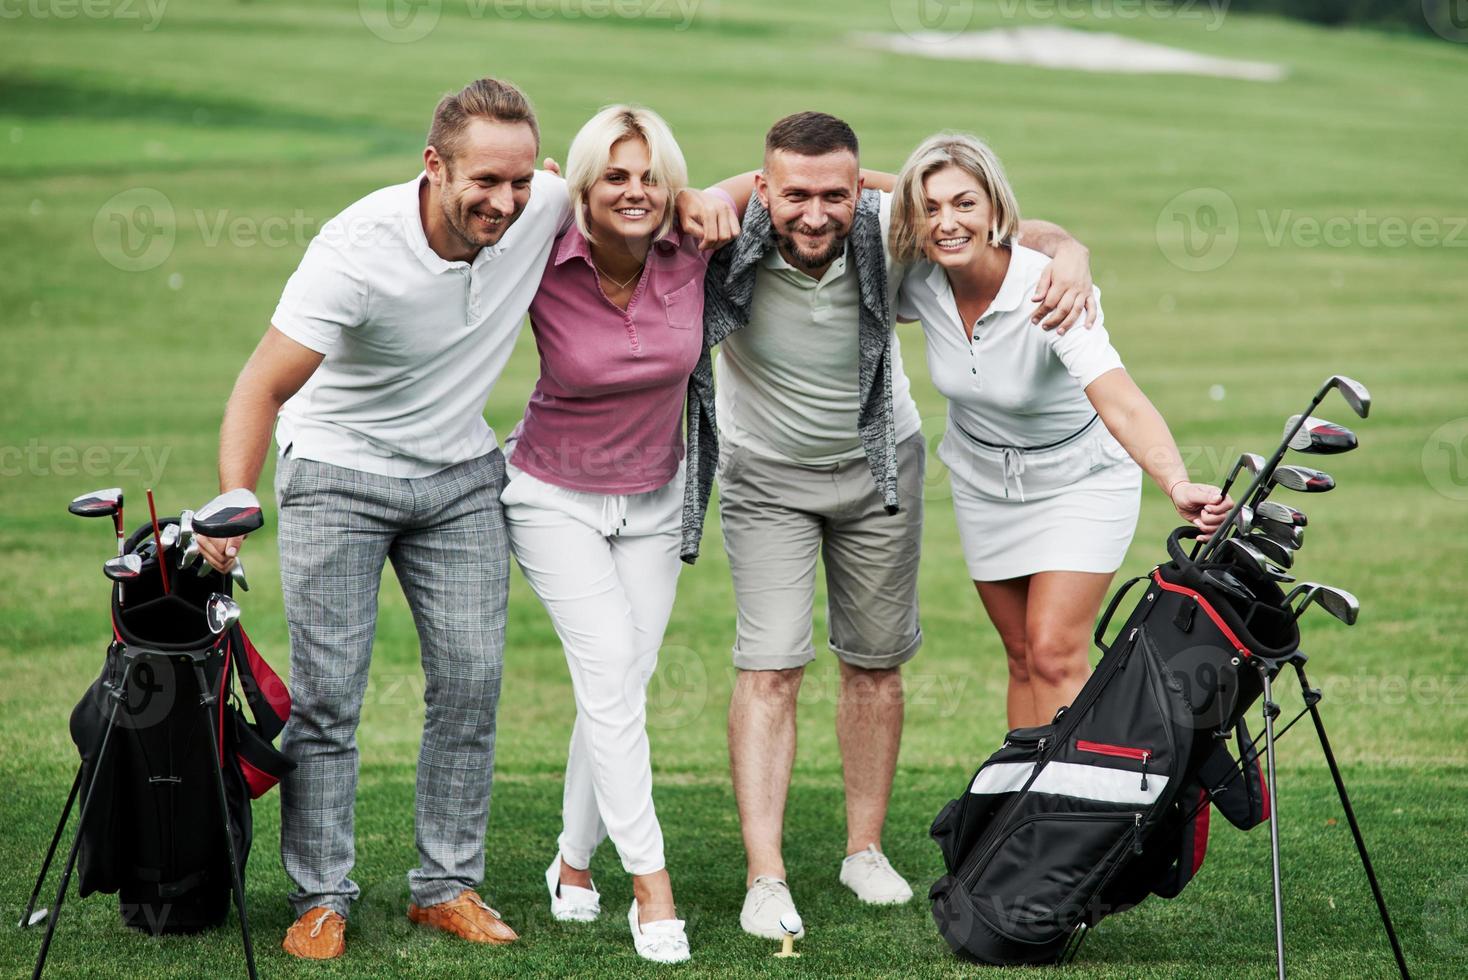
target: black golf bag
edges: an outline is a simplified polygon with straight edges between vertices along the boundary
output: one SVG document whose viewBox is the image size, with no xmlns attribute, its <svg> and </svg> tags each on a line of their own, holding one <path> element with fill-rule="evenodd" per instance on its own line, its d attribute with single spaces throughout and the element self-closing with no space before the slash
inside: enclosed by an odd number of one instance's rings
<svg viewBox="0 0 1468 980">
<path fill-rule="evenodd" d="M 1192 563 L 1179 540 L 1197 533 L 1183 527 L 1167 540 L 1171 560 L 1118 589 L 1094 633 L 1103 657 L 1075 700 L 1047 726 L 1015 730 L 937 817 L 930 831 L 942 850 L 947 872 L 931 889 L 932 915 L 954 952 L 989 964 L 1059 963 L 1099 919 L 1138 904 L 1150 894 L 1174 898 L 1201 867 L 1206 852 L 1210 803 L 1242 830 L 1266 820 L 1271 803 L 1242 714 L 1260 697 L 1262 681 L 1250 658 L 1287 658 L 1299 643 L 1277 582 L 1240 566 Z M 1111 644 L 1102 640 L 1120 603 L 1139 580 L 1148 583 L 1140 600 Z"/>
<path fill-rule="evenodd" d="M 212 754 L 219 762 L 230 829 L 242 876 L 252 837 L 251 802 L 295 766 L 271 745 L 289 716 L 290 700 L 285 687 L 237 624 L 216 636 L 207 627 L 204 606 L 210 593 L 230 594 L 230 577 L 212 572 L 204 576 L 169 565 L 171 592 L 164 594 L 155 554 L 145 559 L 142 576 L 112 588 L 112 637 L 102 672 L 72 712 L 70 732 L 83 761 L 77 785 L 92 788 L 79 835 L 79 895 L 117 892 L 124 924 L 155 934 L 192 932 L 220 924 L 229 912 L 232 878 Z M 134 533 L 127 545 L 128 553 L 146 553 L 152 539 L 151 524 Z M 117 710 L 103 765 L 96 760 L 115 705 Z"/>
</svg>

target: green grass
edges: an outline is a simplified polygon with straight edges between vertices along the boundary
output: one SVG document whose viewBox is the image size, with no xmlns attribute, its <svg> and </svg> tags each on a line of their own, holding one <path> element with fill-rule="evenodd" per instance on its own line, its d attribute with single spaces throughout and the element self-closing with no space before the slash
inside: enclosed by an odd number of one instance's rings
<svg viewBox="0 0 1468 980">
<path fill-rule="evenodd" d="M 751 167 L 769 122 L 788 111 L 819 106 L 856 124 L 867 165 L 895 169 L 918 139 L 939 128 L 968 128 L 989 137 L 1005 160 L 1027 213 L 1061 222 L 1090 245 L 1111 332 L 1133 373 L 1163 411 L 1198 475 L 1210 478 L 1239 451 L 1264 449 L 1326 374 L 1359 376 L 1377 397 L 1357 454 L 1328 462 L 1341 489 L 1314 500 L 1302 573 L 1356 591 L 1366 610 L 1355 630 L 1312 616 L 1304 632 L 1324 710 L 1411 962 L 1421 977 L 1468 972 L 1468 881 L 1459 865 L 1468 746 L 1468 672 L 1460 639 L 1467 560 L 1464 465 L 1468 212 L 1461 92 L 1468 50 L 1433 39 L 1325 29 L 1233 13 L 1213 32 L 1200 20 L 1145 18 L 1079 23 L 1217 55 L 1285 63 L 1284 83 L 1089 74 L 903 58 L 851 45 L 847 32 L 893 30 L 887 3 L 706 2 L 685 32 L 668 19 L 477 18 L 451 0 L 434 32 L 416 43 L 385 43 L 364 28 L 354 3 L 210 2 L 170 5 L 154 31 L 135 20 L 23 16 L 0 25 L 0 321 L 6 349 L 0 416 L 0 826 L 0 907 L 22 905 L 74 766 L 65 718 L 102 656 L 104 530 L 67 518 L 63 504 L 82 489 L 123 483 L 135 522 L 148 483 L 170 513 L 209 497 L 222 402 L 315 227 L 367 191 L 412 177 L 434 99 L 482 73 L 514 78 L 537 102 L 548 152 L 561 157 L 574 130 L 601 103 L 628 98 L 652 104 L 672 122 L 699 182 Z M 470 949 L 413 930 L 403 921 L 422 683 L 411 617 L 389 575 L 361 740 L 357 879 L 363 887 L 345 960 L 317 967 L 288 962 L 276 945 L 288 921 L 274 796 L 260 803 L 248 885 L 263 973 L 270 976 L 627 974 L 639 969 L 621 919 L 631 889 L 608 846 L 594 865 L 609 914 L 589 928 L 549 922 L 539 877 L 553 850 L 572 697 L 558 643 L 535 597 L 515 578 L 485 893 L 526 936 L 513 949 Z M 685 572 L 652 697 L 657 793 L 679 902 L 691 923 L 695 960 L 681 973 L 953 975 L 970 971 L 947 954 L 920 900 L 899 912 L 862 909 L 834 884 L 844 838 L 831 659 L 822 655 L 807 678 L 787 836 L 791 878 L 811 931 L 800 961 L 778 961 L 736 927 L 743 868 L 723 740 L 734 612 L 716 522 L 700 562 Z M 941 466 L 932 458 L 922 588 L 926 645 L 907 673 L 912 696 L 886 847 L 920 890 L 941 870 L 926 825 L 1003 733 L 1003 653 L 964 576 Z M 1267 835 L 1216 830 L 1206 869 L 1184 894 L 1107 920 L 1068 974 L 1086 977 L 1267 975 L 1272 961 Z M 1386 975 L 1391 963 L 1319 753 L 1304 729 L 1281 744 L 1281 805 L 1293 974 L 1320 977 Z M 55 976 L 191 977 L 240 972 L 231 932 L 155 943 L 124 931 L 107 896 L 69 904 L 51 960 Z M 1167 203 L 1195 188 L 1219 188 L 1239 213 L 1237 252 L 1208 272 L 1180 270 Z M 1280 220 L 1350 218 L 1427 220 L 1456 246 L 1270 243 Z M 253 590 L 243 601 L 252 636 L 282 670 L 288 658 L 272 538 L 249 545 Z M 116 245 L 106 202 L 149 189 L 166 200 L 153 217 L 175 240 L 137 272 Z M 527 334 L 486 409 L 497 430 L 507 432 L 525 403 L 537 363 Z M 1149 568 L 1173 519 L 1162 496 L 1149 490 L 1125 575 Z M 931 438 L 943 427 L 915 330 L 903 328 L 906 359 Z M 40 936 L 3 928 L 0 974 L 26 972 Z M 999 25 L 1009 4 L 979 7 L 975 24 Z M 1338 402 L 1321 413 L 1350 423 Z"/>
</svg>

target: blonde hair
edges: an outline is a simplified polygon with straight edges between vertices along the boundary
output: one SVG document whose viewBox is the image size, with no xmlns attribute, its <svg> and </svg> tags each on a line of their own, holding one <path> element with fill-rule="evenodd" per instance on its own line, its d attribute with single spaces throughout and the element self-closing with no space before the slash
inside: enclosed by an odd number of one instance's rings
<svg viewBox="0 0 1468 980">
<path fill-rule="evenodd" d="M 889 236 L 890 251 L 895 262 L 911 262 L 924 257 L 928 230 L 927 199 L 923 184 L 931 174 L 951 166 L 973 177 L 988 195 L 993 220 L 988 245 L 1011 244 L 1017 235 L 1020 217 L 1018 205 L 1012 188 L 996 155 L 982 140 L 968 134 L 940 133 L 925 140 L 913 151 L 898 175 L 894 189 Z"/>
<path fill-rule="evenodd" d="M 435 148 L 447 164 L 453 161 L 461 147 L 463 133 L 472 119 L 482 118 L 503 123 L 520 123 L 528 125 L 539 149 L 538 124 L 531 104 L 522 91 L 511 83 L 485 77 L 471 83 L 458 92 L 445 95 L 435 108 L 427 143 Z"/>
<path fill-rule="evenodd" d="M 667 236 L 675 221 L 675 201 L 677 194 L 688 186 L 689 179 L 685 158 L 668 125 L 659 115 L 646 107 L 622 104 L 604 107 L 584 125 L 572 141 L 567 156 L 566 180 L 577 227 L 589 241 L 594 241 L 590 228 L 587 200 L 590 189 L 606 170 L 614 145 L 624 139 L 638 137 L 648 146 L 650 179 L 668 191 L 663 219 L 654 235 L 655 242 Z"/>
</svg>

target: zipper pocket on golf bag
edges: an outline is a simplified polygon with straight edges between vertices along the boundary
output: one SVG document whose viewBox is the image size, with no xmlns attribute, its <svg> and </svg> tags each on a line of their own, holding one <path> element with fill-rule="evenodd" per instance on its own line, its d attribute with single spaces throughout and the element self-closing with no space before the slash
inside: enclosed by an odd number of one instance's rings
<svg viewBox="0 0 1468 980">
<path fill-rule="evenodd" d="M 997 811 L 1007 803 L 1011 794 L 1028 780 L 1041 754 L 1054 737 L 1054 725 L 1011 729 L 1002 746 L 981 765 L 970 780 L 964 793 L 944 806 L 930 827 L 930 834 L 942 852 L 947 870 L 952 873 L 986 830 Z M 1003 777 L 996 780 L 999 770 L 1003 770 Z"/>
<path fill-rule="evenodd" d="M 1141 851 L 1143 836 L 1143 812 L 1136 810 L 1106 812 L 1033 814 L 1017 821 L 997 844 L 994 855 L 974 881 L 961 884 L 974 911 L 995 930 L 1019 943 L 1047 943 L 1069 934 L 1116 867 Z"/>
</svg>

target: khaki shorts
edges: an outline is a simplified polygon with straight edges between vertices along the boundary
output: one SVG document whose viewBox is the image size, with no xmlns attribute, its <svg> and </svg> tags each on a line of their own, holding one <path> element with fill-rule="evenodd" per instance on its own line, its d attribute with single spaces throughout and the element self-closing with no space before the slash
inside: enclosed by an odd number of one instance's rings
<svg viewBox="0 0 1468 980">
<path fill-rule="evenodd" d="M 737 633 L 733 662 L 742 671 L 800 668 L 814 659 L 812 624 L 817 557 L 824 557 L 828 600 L 829 647 L 841 661 L 873 670 L 897 667 L 913 657 L 921 644 L 917 589 L 922 527 L 925 445 L 920 432 L 897 446 L 899 514 L 887 515 L 865 457 L 830 465 L 808 466 L 761 456 L 741 447 L 728 447 L 720 466 L 720 511 L 725 546 L 731 567 L 737 607 Z"/>
</svg>

